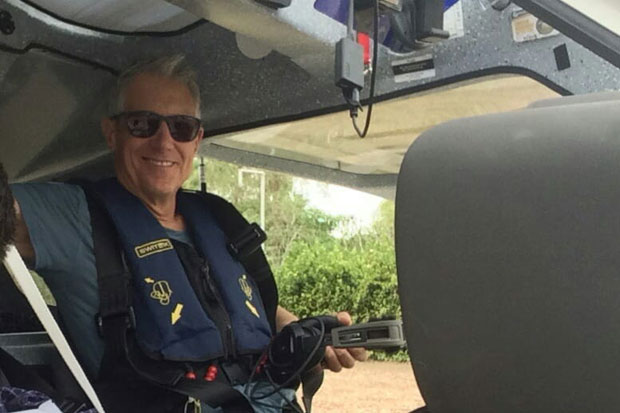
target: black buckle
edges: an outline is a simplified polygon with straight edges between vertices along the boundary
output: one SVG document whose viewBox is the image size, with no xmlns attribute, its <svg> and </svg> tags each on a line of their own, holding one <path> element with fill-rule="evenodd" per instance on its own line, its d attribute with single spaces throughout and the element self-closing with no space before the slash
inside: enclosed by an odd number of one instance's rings
<svg viewBox="0 0 620 413">
<path fill-rule="evenodd" d="M 125 325 L 128 330 L 135 330 L 136 326 L 136 319 L 134 310 L 132 306 L 128 307 L 126 312 L 117 313 L 108 315 L 103 317 L 99 312 L 95 316 L 95 320 L 98 333 L 100 337 L 104 338 L 104 317 L 106 321 L 106 322 L 111 321 L 115 319 L 121 318 L 125 320 Z"/>
<path fill-rule="evenodd" d="M 256 251 L 267 238 L 266 234 L 257 223 L 251 223 L 242 234 L 228 244 L 228 249 L 237 259 L 242 260 L 244 259 Z"/>
<path fill-rule="evenodd" d="M 251 367 L 246 367 L 240 364 L 240 362 L 221 361 L 219 364 L 221 370 L 225 375 L 229 383 L 233 386 L 240 384 L 244 384 L 248 382 L 251 372 Z"/>
</svg>

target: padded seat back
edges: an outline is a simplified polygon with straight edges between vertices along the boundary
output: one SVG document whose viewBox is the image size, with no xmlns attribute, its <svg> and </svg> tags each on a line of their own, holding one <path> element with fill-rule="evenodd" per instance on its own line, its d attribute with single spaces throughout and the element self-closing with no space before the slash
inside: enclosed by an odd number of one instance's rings
<svg viewBox="0 0 620 413">
<path fill-rule="evenodd" d="M 396 198 L 396 248 L 399 288 L 409 352 L 419 387 L 431 413 L 611 412 L 620 410 L 620 100 L 552 105 L 509 113 L 458 120 L 431 129 L 419 137 L 407 152 L 399 175 Z"/>
</svg>

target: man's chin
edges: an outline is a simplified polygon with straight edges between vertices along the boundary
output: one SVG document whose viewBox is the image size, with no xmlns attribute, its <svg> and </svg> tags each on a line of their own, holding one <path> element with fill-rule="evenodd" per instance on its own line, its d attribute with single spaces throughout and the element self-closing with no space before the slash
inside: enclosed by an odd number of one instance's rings
<svg viewBox="0 0 620 413">
<path fill-rule="evenodd" d="M 176 196 L 177 191 L 180 189 L 181 185 L 179 184 L 167 181 L 158 181 L 154 182 L 150 182 L 143 186 L 143 191 L 141 191 L 151 197 L 163 199 Z"/>
<path fill-rule="evenodd" d="M 180 185 L 177 184 L 169 180 L 154 180 L 144 180 L 140 182 L 133 183 L 120 180 L 121 184 L 128 190 L 136 196 L 144 201 L 155 201 L 166 200 L 175 197 Z"/>
</svg>

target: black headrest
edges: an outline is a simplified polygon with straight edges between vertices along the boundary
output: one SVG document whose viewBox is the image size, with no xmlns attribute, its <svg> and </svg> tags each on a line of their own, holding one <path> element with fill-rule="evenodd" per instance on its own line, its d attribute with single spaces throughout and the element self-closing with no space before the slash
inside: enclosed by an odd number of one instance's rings
<svg viewBox="0 0 620 413">
<path fill-rule="evenodd" d="M 419 387 L 431 413 L 612 412 L 620 408 L 620 100 L 531 109 L 456 121 L 432 129 L 419 137 L 408 151 L 399 176 L 396 198 L 396 246 L 399 287 L 409 351 Z"/>
</svg>

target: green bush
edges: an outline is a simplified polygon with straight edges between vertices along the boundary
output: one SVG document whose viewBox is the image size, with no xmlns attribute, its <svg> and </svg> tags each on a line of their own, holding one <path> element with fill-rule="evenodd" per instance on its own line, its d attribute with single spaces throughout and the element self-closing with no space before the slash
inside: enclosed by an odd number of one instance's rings
<svg viewBox="0 0 620 413">
<path fill-rule="evenodd" d="M 382 237 L 374 235 L 368 235 L 360 238 L 345 240 L 331 238 L 313 242 L 295 242 L 283 263 L 276 271 L 281 305 L 301 317 L 333 313 L 343 310 L 349 311 L 355 323 L 387 317 L 401 317 L 400 305 L 398 295 L 394 251 L 391 237 Z M 372 355 L 374 359 L 409 360 L 404 351 L 392 354 L 378 353 Z"/>
</svg>

